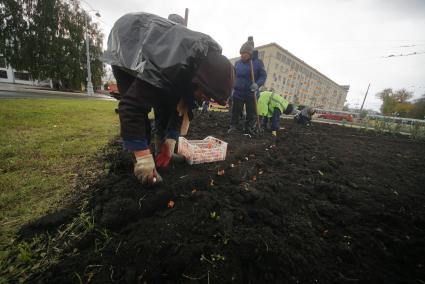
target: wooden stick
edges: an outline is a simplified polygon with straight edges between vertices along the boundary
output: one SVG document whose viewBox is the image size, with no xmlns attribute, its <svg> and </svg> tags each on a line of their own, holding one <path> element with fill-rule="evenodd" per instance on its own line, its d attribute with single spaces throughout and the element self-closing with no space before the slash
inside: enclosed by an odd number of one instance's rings
<svg viewBox="0 0 425 284">
<path fill-rule="evenodd" d="M 260 128 L 258 112 L 257 107 L 256 92 L 253 92 L 254 105 L 255 109 L 256 119 L 257 122 L 257 126 L 258 130 Z M 254 73 L 252 59 L 250 59 L 251 78 L 253 85 L 255 82 Z"/>
</svg>

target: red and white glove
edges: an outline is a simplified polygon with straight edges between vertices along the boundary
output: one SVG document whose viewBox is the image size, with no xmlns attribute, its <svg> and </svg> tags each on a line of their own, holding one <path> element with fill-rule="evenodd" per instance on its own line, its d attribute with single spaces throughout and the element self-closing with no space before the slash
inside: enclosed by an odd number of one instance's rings
<svg viewBox="0 0 425 284">
<path fill-rule="evenodd" d="M 160 168 L 164 168 L 168 167 L 169 164 L 173 155 L 176 143 L 176 140 L 169 138 L 167 139 L 166 139 L 162 145 L 161 144 L 160 150 L 156 157 L 155 161 L 156 163 L 156 167 Z"/>
<path fill-rule="evenodd" d="M 162 182 L 162 178 L 158 173 L 155 167 L 155 165 L 152 154 L 148 151 L 147 152 L 140 155 L 141 154 L 135 154 L 136 156 L 136 163 L 134 166 L 134 175 L 135 175 L 141 184 L 145 185 L 151 185 Z"/>
</svg>

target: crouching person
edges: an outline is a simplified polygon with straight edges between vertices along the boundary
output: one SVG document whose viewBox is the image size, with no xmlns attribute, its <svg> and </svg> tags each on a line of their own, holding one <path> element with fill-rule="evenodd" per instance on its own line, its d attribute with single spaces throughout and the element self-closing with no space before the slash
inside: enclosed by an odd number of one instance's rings
<svg viewBox="0 0 425 284">
<path fill-rule="evenodd" d="M 234 74 L 233 68 L 228 59 L 221 54 L 221 47 L 209 36 L 198 32 L 192 31 L 177 23 L 152 14 L 144 13 L 132 13 L 123 16 L 117 21 L 112 29 L 108 39 L 108 48 L 102 57 L 103 61 L 112 65 L 112 69 L 122 98 L 118 109 L 120 120 L 121 135 L 123 140 L 124 148 L 132 152 L 135 158 L 134 174 L 143 185 L 150 185 L 163 181 L 157 170 L 157 168 L 167 168 L 173 155 L 178 137 L 186 132 L 188 127 L 187 121 L 196 102 L 201 103 L 212 98 L 221 105 L 225 105 L 233 86 Z M 151 126 L 147 114 L 153 108 L 155 116 L 155 142 L 157 150 L 155 160 L 149 148 L 151 136 Z"/>
<path fill-rule="evenodd" d="M 260 93 L 260 94 L 257 106 L 258 110 L 258 114 L 262 123 L 263 129 L 267 129 L 269 120 L 271 120 L 271 127 L 272 135 L 275 136 L 277 135 L 277 132 L 280 128 L 280 116 L 283 114 L 288 114 L 292 113 L 293 109 L 293 105 L 291 104 L 282 97 L 280 95 L 276 94 L 272 91 L 264 91 Z"/>
<path fill-rule="evenodd" d="M 296 115 L 295 114 L 294 119 L 297 123 L 309 126 L 313 125 L 311 123 L 312 117 L 316 112 L 315 108 L 305 107 Z"/>
</svg>

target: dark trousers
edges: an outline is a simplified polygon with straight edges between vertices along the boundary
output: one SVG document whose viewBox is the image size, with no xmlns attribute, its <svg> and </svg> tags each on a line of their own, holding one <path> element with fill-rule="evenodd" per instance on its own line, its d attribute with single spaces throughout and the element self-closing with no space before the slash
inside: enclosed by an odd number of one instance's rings
<svg viewBox="0 0 425 284">
<path fill-rule="evenodd" d="M 271 130 L 274 131 L 276 131 L 280 129 L 280 121 L 281 111 L 277 108 L 275 108 L 273 113 L 272 120 Z"/>
<path fill-rule="evenodd" d="M 305 125 L 311 125 L 311 120 L 307 117 L 304 116 L 300 114 L 295 116 L 294 115 L 294 119 L 297 123 Z"/>
<path fill-rule="evenodd" d="M 271 118 L 270 117 L 271 123 L 271 129 L 272 131 L 276 131 L 280 129 L 280 117 L 282 113 L 281 112 L 278 108 L 275 108 L 273 112 L 273 114 Z M 269 117 L 263 116 L 265 117 L 262 117 L 263 128 L 266 129 L 267 129 L 267 125 L 269 120 Z"/>
<path fill-rule="evenodd" d="M 231 122 L 231 127 L 237 128 L 240 122 L 240 120 L 243 114 L 243 109 L 245 104 L 246 110 L 246 115 L 245 130 L 249 130 L 250 129 L 254 126 L 255 120 L 255 106 L 253 97 L 251 95 L 244 97 L 246 98 L 241 99 L 233 97 L 232 113 Z"/>
</svg>

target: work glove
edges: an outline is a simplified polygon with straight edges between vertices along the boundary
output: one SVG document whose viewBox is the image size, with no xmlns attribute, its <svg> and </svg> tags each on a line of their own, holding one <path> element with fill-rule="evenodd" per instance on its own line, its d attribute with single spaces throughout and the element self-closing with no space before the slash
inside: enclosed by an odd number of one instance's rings
<svg viewBox="0 0 425 284">
<path fill-rule="evenodd" d="M 250 91 L 256 93 L 259 87 L 258 86 L 256 83 L 252 83 L 250 87 Z"/>
<path fill-rule="evenodd" d="M 162 178 L 158 173 L 156 170 L 155 165 L 152 154 L 147 154 L 147 155 L 136 157 L 136 163 L 134 166 L 134 174 L 141 184 L 145 185 L 151 185 L 162 182 Z"/>
<path fill-rule="evenodd" d="M 176 139 L 167 138 L 163 144 L 161 145 L 159 153 L 156 157 L 155 162 L 157 167 L 160 168 L 167 168 L 173 155 L 176 143 Z"/>
</svg>

